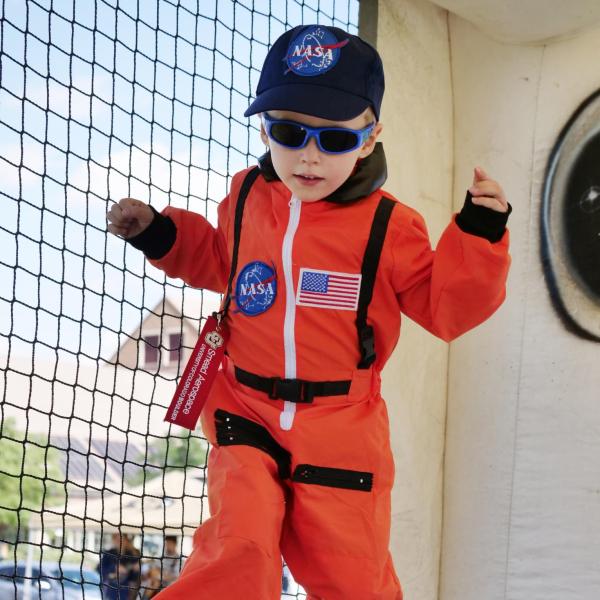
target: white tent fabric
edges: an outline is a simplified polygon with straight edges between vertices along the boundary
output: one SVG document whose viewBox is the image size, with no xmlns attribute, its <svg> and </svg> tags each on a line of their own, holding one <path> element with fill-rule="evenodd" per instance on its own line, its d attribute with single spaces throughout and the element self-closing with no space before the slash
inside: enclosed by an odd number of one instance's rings
<svg viewBox="0 0 600 600">
<path fill-rule="evenodd" d="M 455 140 L 462 153 L 456 156 L 457 181 L 462 180 L 475 161 L 490 166 L 503 182 L 515 211 L 510 220 L 513 262 L 506 301 L 499 313 L 481 328 L 454 343 L 451 348 L 445 465 L 444 514 L 440 600 L 598 600 L 600 589 L 600 345 L 569 332 L 553 306 L 539 250 L 542 188 L 549 156 L 561 130 L 580 104 L 600 87 L 596 57 L 600 55 L 600 29 L 538 47 L 497 44 L 460 18 L 450 17 L 456 125 Z"/>
<path fill-rule="evenodd" d="M 449 358 L 426 336 L 406 322 L 399 348 L 386 368 L 385 381 L 396 463 L 391 547 L 407 599 L 414 600 L 594 600 L 600 599 L 600 344 L 576 336 L 566 328 L 554 308 L 544 276 L 540 244 L 541 191 L 550 154 L 560 132 L 580 103 L 600 88 L 597 59 L 600 54 L 600 3 L 595 1 L 525 0 L 433 0 L 404 0 L 400 2 L 378 2 L 378 48 L 382 51 L 386 72 L 386 94 L 383 105 L 384 139 L 390 176 L 385 187 L 423 213 L 434 238 L 461 205 L 475 165 L 483 166 L 504 188 L 514 209 L 509 221 L 513 262 L 505 305 L 489 321 L 450 345 Z M 444 202 L 455 200 L 451 211 Z"/>
</svg>

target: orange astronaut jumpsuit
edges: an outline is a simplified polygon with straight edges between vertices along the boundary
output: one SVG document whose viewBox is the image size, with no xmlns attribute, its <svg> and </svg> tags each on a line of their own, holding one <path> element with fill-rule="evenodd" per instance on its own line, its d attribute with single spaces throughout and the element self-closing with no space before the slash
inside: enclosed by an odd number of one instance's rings
<svg viewBox="0 0 600 600">
<path fill-rule="evenodd" d="M 357 369 L 359 354 L 353 301 L 373 215 L 381 196 L 391 197 L 379 188 L 382 167 L 380 147 L 368 168 L 358 170 L 345 185 L 342 199 L 303 204 L 280 182 L 268 174 L 268 167 L 252 186 L 244 209 L 233 301 L 226 321 L 230 334 L 226 358 L 202 414 L 202 429 L 212 445 L 207 466 L 211 517 L 199 527 L 194 537 L 194 548 L 178 580 L 159 594 L 160 600 L 198 599 L 217 600 L 274 600 L 280 598 L 282 553 L 297 581 L 306 589 L 310 600 L 402 600 L 402 591 L 389 554 L 390 494 L 394 477 L 386 408 L 380 394 L 380 372 L 399 339 L 401 312 L 444 340 L 450 340 L 487 319 L 503 301 L 509 261 L 508 234 L 502 225 L 501 239 L 493 243 L 483 237 L 462 231 L 454 217 L 433 252 L 422 216 L 399 202 L 394 205 L 384 242 L 367 317 L 375 332 L 376 361 L 369 369 Z M 176 235 L 165 255 L 151 262 L 172 277 L 179 277 L 192 286 L 224 293 L 229 276 L 235 207 L 244 172 L 233 177 L 230 193 L 220 205 L 218 226 L 214 229 L 201 215 L 169 207 L 162 212 L 175 225 Z M 288 380 L 346 383 L 349 389 L 328 396 L 317 393 L 304 402 L 286 400 L 242 383 L 244 373 L 266 378 L 279 377 Z M 341 297 L 318 290 L 324 278 L 333 282 L 338 276 L 347 286 Z"/>
</svg>

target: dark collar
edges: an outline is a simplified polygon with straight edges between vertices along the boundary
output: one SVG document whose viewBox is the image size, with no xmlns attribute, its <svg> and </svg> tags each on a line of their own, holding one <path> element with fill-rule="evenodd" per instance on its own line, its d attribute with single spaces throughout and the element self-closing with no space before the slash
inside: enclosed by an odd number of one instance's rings
<svg viewBox="0 0 600 600">
<path fill-rule="evenodd" d="M 357 166 L 354 171 L 345 182 L 324 200 L 335 203 L 349 203 L 369 195 L 384 184 L 387 178 L 387 169 L 385 156 L 382 143 L 378 142 L 375 146 L 374 151 L 366 158 L 358 161 Z M 265 181 L 280 181 L 272 163 L 270 151 L 259 158 L 259 166 Z"/>
</svg>

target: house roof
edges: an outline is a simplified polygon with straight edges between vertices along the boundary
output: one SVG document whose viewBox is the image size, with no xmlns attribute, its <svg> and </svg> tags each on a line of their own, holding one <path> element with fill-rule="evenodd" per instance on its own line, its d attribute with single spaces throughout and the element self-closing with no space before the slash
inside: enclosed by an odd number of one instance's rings
<svg viewBox="0 0 600 600">
<path fill-rule="evenodd" d="M 98 531 L 107 532 L 119 530 L 125 533 L 140 533 L 151 534 L 155 533 L 192 535 L 199 524 L 210 516 L 204 477 L 198 469 L 166 471 L 162 477 L 157 477 L 139 486 L 126 488 L 119 493 L 105 492 L 95 499 L 67 496 L 63 505 L 45 509 L 40 515 L 32 514 L 30 525 L 32 529 L 41 529 L 78 530 L 85 527 L 86 531 Z"/>
<path fill-rule="evenodd" d="M 122 489 L 123 482 L 138 476 L 143 469 L 145 448 L 125 440 L 105 440 L 97 438 L 81 438 L 63 435 L 51 435 L 49 445 L 59 450 L 59 467 L 66 481 L 75 485 L 73 494 L 80 485 L 82 495 L 85 489 Z"/>
<path fill-rule="evenodd" d="M 220 295 L 213 292 L 186 287 L 170 289 L 156 304 L 153 309 L 145 309 L 141 323 L 137 323 L 131 333 L 122 333 L 119 337 L 119 346 L 112 355 L 108 362 L 117 364 L 119 352 L 125 345 L 140 340 L 142 332 L 150 320 L 157 317 L 161 318 L 167 316 L 182 320 L 182 327 L 190 331 L 193 335 L 197 335 L 200 317 L 209 315 L 220 308 Z"/>
</svg>

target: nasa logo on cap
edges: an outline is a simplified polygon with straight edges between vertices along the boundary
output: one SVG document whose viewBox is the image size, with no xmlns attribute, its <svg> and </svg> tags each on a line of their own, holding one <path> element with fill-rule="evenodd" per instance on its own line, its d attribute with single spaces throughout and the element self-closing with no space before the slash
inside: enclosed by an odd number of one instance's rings
<svg viewBox="0 0 600 600">
<path fill-rule="evenodd" d="M 273 268 L 261 261 L 255 261 L 248 264 L 240 271 L 236 282 L 235 299 L 239 311 L 249 316 L 255 316 L 264 312 L 270 308 L 275 300 L 277 292 L 277 282 L 275 272 Z"/>
<path fill-rule="evenodd" d="M 302 31 L 293 39 L 288 49 L 285 59 L 289 68 L 285 71 L 286 75 L 291 71 L 300 76 L 315 76 L 325 73 L 335 66 L 340 57 L 341 49 L 348 43 L 348 39 L 339 41 L 330 30 L 322 26 L 312 26 Z"/>
</svg>

